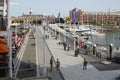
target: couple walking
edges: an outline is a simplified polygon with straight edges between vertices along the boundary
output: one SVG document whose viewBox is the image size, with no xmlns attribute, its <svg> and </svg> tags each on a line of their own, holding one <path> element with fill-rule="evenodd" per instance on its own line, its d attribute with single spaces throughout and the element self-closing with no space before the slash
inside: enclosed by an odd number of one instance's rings
<svg viewBox="0 0 120 80">
<path fill-rule="evenodd" d="M 51 57 L 50 62 L 50 71 L 54 70 L 53 69 L 53 57 Z M 56 66 L 57 71 L 59 71 L 60 63 L 58 58 L 57 57 Z"/>
</svg>

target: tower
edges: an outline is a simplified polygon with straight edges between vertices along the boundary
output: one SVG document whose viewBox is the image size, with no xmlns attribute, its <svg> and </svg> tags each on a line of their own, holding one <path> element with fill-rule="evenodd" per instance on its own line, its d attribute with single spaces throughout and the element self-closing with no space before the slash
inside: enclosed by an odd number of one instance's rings
<svg viewBox="0 0 120 80">
<path fill-rule="evenodd" d="M 32 15 L 32 9 L 30 7 L 29 14 L 30 15 Z"/>
</svg>

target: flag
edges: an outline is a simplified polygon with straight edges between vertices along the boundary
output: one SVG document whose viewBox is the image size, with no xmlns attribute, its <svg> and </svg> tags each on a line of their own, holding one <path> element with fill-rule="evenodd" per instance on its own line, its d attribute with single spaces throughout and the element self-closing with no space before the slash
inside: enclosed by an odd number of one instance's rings
<svg viewBox="0 0 120 80">
<path fill-rule="evenodd" d="M 76 22 L 76 9 L 75 7 L 72 11 L 72 23 L 75 24 Z"/>
<path fill-rule="evenodd" d="M 52 23 L 56 22 L 55 21 L 53 14 L 52 17 Z"/>
<path fill-rule="evenodd" d="M 58 21 L 60 24 L 60 11 L 58 14 Z"/>
<path fill-rule="evenodd" d="M 50 23 L 50 16 L 48 16 L 47 19 L 48 23 Z"/>
</svg>

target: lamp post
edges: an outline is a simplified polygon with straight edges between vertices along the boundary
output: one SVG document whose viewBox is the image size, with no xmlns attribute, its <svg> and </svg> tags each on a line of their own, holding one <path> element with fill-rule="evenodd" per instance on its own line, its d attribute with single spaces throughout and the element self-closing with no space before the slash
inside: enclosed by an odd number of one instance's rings
<svg viewBox="0 0 120 80">
<path fill-rule="evenodd" d="M 9 16 L 10 18 L 9 12 L 10 0 L 7 0 L 8 1 L 5 0 L 3 1 L 7 1 L 6 2 L 5 4 L 4 2 L 5 6 L 7 2 L 7 29 L 8 37 L 8 38 L 9 52 L 9 77 L 12 77 L 13 76 L 12 71 L 12 46 L 11 48 L 12 44 L 12 42 L 11 38 L 12 40 L 11 35 L 10 27 L 10 23 Z"/>
<path fill-rule="evenodd" d="M 45 25 L 45 19 L 43 19 L 43 30 L 44 28 L 43 32 L 44 30 L 43 35 L 43 44 L 44 42 L 43 47 L 43 58 L 44 56 L 43 61 L 43 67 L 44 65 L 43 71 L 44 75 L 47 74 L 46 60 L 46 56 L 45 47 L 45 27 L 46 23 Z"/>
<path fill-rule="evenodd" d="M 44 27 L 44 35 L 43 40 L 44 42 L 43 47 L 43 51 L 44 59 L 43 62 L 45 66 L 46 63 L 46 59 L 45 61 L 46 56 L 45 51 L 45 24 Z"/>
</svg>

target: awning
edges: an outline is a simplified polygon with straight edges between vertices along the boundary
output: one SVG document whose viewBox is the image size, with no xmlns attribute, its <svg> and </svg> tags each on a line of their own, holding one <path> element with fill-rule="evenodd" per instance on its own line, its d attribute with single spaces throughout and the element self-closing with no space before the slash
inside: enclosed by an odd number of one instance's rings
<svg viewBox="0 0 120 80">
<path fill-rule="evenodd" d="M 7 44 L 4 44 L 0 43 L 0 54 L 3 53 L 5 54 L 9 52 L 9 48 Z"/>
<path fill-rule="evenodd" d="M 7 41 L 4 39 L 0 38 L 0 43 L 5 44 L 7 44 Z"/>
</svg>

